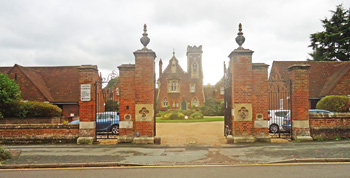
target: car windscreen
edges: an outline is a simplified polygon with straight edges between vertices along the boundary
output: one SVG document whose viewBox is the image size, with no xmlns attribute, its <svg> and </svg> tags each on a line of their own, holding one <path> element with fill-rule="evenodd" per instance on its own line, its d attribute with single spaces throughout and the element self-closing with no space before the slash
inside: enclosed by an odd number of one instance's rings
<svg viewBox="0 0 350 178">
<path fill-rule="evenodd" d="M 289 113 L 286 111 L 277 111 L 279 112 L 275 112 L 275 115 L 278 117 L 284 117 Z"/>
</svg>

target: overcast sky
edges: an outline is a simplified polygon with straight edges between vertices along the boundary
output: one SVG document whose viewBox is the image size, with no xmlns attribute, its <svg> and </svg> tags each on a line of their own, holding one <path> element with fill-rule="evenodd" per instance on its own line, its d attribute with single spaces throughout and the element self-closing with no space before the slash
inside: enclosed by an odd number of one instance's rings
<svg viewBox="0 0 350 178">
<path fill-rule="evenodd" d="M 0 66 L 12 66 L 16 64 L 27 66 L 61 66 L 90 64 L 97 65 L 104 76 L 122 64 L 135 62 L 133 52 L 143 47 L 140 42 L 144 22 L 148 27 L 148 33 L 151 40 L 148 47 L 156 53 L 156 70 L 158 74 L 158 64 L 160 57 L 163 61 L 163 69 L 167 66 L 175 48 L 175 54 L 183 69 L 187 71 L 186 50 L 188 45 L 203 45 L 203 60 L 204 84 L 214 84 L 223 76 L 223 62 L 228 60 L 228 54 L 238 46 L 234 40 L 237 35 L 239 22 L 243 24 L 243 31 L 246 41 L 242 47 L 254 50 L 253 63 L 265 63 L 272 65 L 272 60 L 306 60 L 311 49 L 307 47 L 310 43 L 309 34 L 323 30 L 320 20 L 331 16 L 330 10 L 335 10 L 336 5 L 343 3 L 344 9 L 349 9 L 350 5 L 349 0 L 221 0 L 170 0 L 73 0 L 0 0 Z"/>
</svg>

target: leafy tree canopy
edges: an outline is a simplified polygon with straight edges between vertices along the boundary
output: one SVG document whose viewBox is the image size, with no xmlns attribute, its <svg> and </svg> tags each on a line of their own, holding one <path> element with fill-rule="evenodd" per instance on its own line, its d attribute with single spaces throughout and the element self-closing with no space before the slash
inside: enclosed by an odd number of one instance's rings
<svg viewBox="0 0 350 178">
<path fill-rule="evenodd" d="M 3 104 L 7 104 L 16 101 L 20 99 L 20 89 L 18 85 L 5 74 L 0 74 L 0 105 Z"/>
<path fill-rule="evenodd" d="M 341 4 L 337 6 L 335 11 L 331 11 L 333 16 L 329 19 L 325 18 L 325 19 L 321 21 L 325 30 L 321 32 L 315 33 L 310 35 L 311 43 L 308 47 L 312 47 L 313 51 L 310 55 L 315 61 L 350 61 L 350 10 L 345 10 Z"/>
<path fill-rule="evenodd" d="M 108 89 L 110 89 L 114 87 L 114 86 L 118 81 L 118 77 L 114 77 L 116 78 L 111 79 L 108 83 L 106 87 Z"/>
<path fill-rule="evenodd" d="M 224 102 L 222 101 L 218 101 L 213 98 L 208 98 L 203 104 L 200 108 L 201 112 L 206 116 L 220 116 L 224 115 Z"/>
</svg>

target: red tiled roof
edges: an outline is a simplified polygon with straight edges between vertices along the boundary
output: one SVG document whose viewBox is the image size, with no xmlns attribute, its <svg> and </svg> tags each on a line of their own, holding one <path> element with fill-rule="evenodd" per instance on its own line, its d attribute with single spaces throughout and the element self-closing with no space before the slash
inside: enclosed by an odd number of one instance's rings
<svg viewBox="0 0 350 178">
<path fill-rule="evenodd" d="M 280 78 L 280 80 L 289 80 L 289 76 L 288 67 L 289 67 L 295 64 L 310 64 L 310 97 L 322 97 L 328 95 L 339 81 L 340 81 L 343 76 L 347 74 L 349 75 L 350 67 L 350 62 L 344 62 L 322 61 L 274 61 L 272 67 L 269 80 L 271 81 L 271 74 L 277 74 Z"/>
<path fill-rule="evenodd" d="M 47 99 L 48 101 L 57 103 L 58 102 L 79 102 L 79 80 L 80 76 L 79 73 L 78 66 L 70 66 L 48 67 L 25 67 L 18 65 L 13 66 L 15 67 L 0 67 L 0 73 L 9 73 L 11 68 L 18 67 L 39 90 Z"/>
</svg>

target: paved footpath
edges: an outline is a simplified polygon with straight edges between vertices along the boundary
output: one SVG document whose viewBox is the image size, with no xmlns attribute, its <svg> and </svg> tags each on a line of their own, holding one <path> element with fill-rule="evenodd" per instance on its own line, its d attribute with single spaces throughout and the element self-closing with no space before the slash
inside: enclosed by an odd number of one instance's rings
<svg viewBox="0 0 350 178">
<path fill-rule="evenodd" d="M 1 168 L 30 167 L 57 167 L 86 166 L 102 166 L 125 165 L 206 165 L 210 164 L 221 165 L 244 164 L 261 164 L 281 162 L 298 162 L 313 161 L 317 162 L 334 161 L 350 161 L 350 140 L 343 140 L 339 141 L 309 142 L 297 143 L 293 142 L 283 143 L 270 143 L 238 144 L 214 146 L 197 145 L 175 146 L 151 145 L 135 145 L 129 144 L 107 145 L 85 145 L 67 144 L 45 145 L 6 145 L 15 155 L 15 157 L 6 162 Z"/>
</svg>

